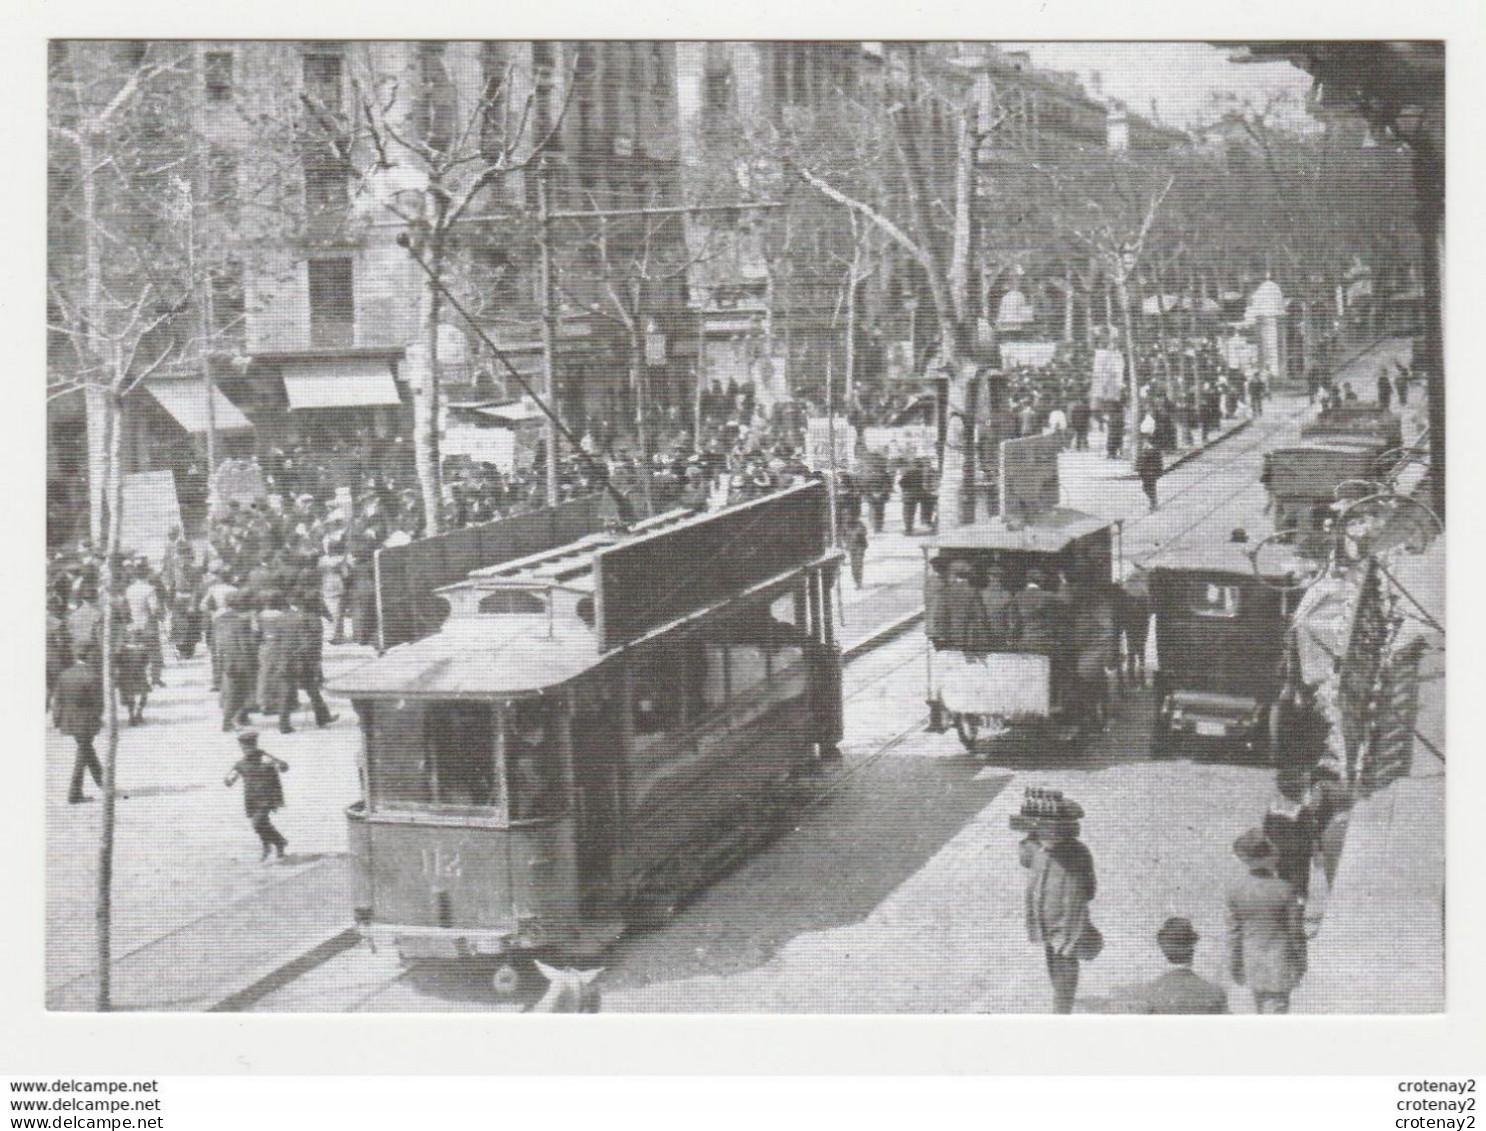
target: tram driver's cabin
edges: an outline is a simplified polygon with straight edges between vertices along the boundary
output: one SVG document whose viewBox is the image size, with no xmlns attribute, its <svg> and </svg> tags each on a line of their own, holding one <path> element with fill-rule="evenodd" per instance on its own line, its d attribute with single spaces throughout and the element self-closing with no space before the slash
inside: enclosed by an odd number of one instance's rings
<svg viewBox="0 0 1486 1131">
<path fill-rule="evenodd" d="M 333 690 L 352 699 L 361 720 L 363 798 L 347 812 L 358 873 L 357 916 L 365 932 L 396 943 L 404 958 L 467 957 L 536 951 L 559 955 L 592 955 L 638 918 L 653 918 L 771 833 L 790 779 L 835 749 L 841 727 L 840 668 L 829 612 L 839 553 L 829 547 L 824 488 L 813 484 L 645 535 L 597 537 L 487 569 L 441 591 L 451 612 L 440 632 L 398 647 L 336 679 Z"/>
</svg>

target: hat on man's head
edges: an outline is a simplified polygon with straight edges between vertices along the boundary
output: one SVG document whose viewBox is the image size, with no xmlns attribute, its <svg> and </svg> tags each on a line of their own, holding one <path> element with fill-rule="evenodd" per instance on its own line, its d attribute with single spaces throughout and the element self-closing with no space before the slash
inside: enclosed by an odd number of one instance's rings
<svg viewBox="0 0 1486 1131">
<path fill-rule="evenodd" d="M 256 729 L 248 728 L 242 730 L 237 733 L 237 739 L 239 743 L 245 747 L 255 747 L 259 738 L 259 733 Z"/>
<path fill-rule="evenodd" d="M 1233 845 L 1233 852 L 1240 860 L 1250 864 L 1261 863 L 1272 859 L 1275 854 L 1274 846 L 1261 829 L 1252 828 L 1237 838 Z"/>
<path fill-rule="evenodd" d="M 1185 917 L 1173 916 L 1166 920 L 1157 933 L 1156 938 L 1157 946 L 1168 959 L 1174 961 L 1188 961 L 1195 949 L 1199 937 L 1190 920 Z"/>
</svg>

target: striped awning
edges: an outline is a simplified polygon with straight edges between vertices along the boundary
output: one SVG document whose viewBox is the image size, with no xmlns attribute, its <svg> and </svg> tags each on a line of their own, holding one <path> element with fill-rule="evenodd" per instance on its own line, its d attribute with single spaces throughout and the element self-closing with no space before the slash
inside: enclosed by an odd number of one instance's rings
<svg viewBox="0 0 1486 1131">
<path fill-rule="evenodd" d="M 146 381 L 145 387 L 158 404 L 188 432 L 194 434 L 206 433 L 208 426 L 207 400 L 204 383 L 198 379 Z M 254 426 L 244 413 L 218 389 L 213 388 L 212 406 L 215 428 L 220 431 L 249 429 Z"/>
</svg>

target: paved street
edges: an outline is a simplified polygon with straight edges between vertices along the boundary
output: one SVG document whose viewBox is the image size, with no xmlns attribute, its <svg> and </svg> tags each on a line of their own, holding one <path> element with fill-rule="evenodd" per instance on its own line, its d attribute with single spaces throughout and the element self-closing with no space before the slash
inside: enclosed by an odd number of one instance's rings
<svg viewBox="0 0 1486 1131">
<path fill-rule="evenodd" d="M 913 730 L 923 711 L 922 633 L 914 630 L 849 665 L 846 768 L 824 801 L 802 816 L 798 830 L 706 892 L 664 930 L 631 937 L 616 950 L 606 976 L 609 1007 L 642 1010 L 1041 1010 L 1046 996 L 1039 956 L 1020 940 L 1020 871 L 1006 819 L 1027 783 L 1067 788 L 1091 813 L 1085 830 L 1102 878 L 1096 917 L 1110 942 L 1104 958 L 1089 967 L 1081 997 L 1096 999 L 1155 963 L 1149 936 L 1167 913 L 1188 913 L 1208 941 L 1198 967 L 1218 962 L 1221 926 L 1216 891 L 1231 870 L 1227 845 L 1263 812 L 1271 776 L 1260 767 L 1146 761 L 1150 706 L 1142 694 L 1126 698 L 1111 734 L 1063 765 L 983 766 L 964 756 L 955 737 Z M 145 726 L 125 730 L 120 749 L 115 949 L 134 972 L 122 980 L 122 1001 L 135 1007 L 196 1008 L 221 989 L 223 968 L 265 974 L 344 927 L 344 806 L 358 796 L 355 719 L 347 703 L 331 704 L 343 717 L 327 730 L 265 735 L 264 746 L 292 765 L 281 824 L 291 855 L 284 865 L 262 865 L 238 795 L 220 781 L 236 757 L 236 743 L 218 730 L 204 658 L 168 667 L 168 688 L 151 699 Z M 1296 397 L 1278 397 L 1254 424 L 1163 477 L 1161 510 L 1148 515 L 1137 481 L 1101 455 L 1064 456 L 1065 503 L 1125 522 L 1124 554 L 1134 559 L 1188 530 L 1222 536 L 1253 509 L 1262 452 L 1294 436 L 1306 406 Z M 48 737 L 48 988 L 53 1007 L 85 1008 L 91 984 L 93 873 L 99 807 L 64 804 L 72 744 L 52 731 Z M 489 1007 L 482 987 L 457 975 L 410 977 L 382 969 L 396 958 L 358 948 L 259 1002 L 261 1008 L 316 1008 L 329 983 L 371 986 L 367 1009 Z M 841 587 L 841 639 L 847 647 L 917 609 L 922 539 L 898 534 L 895 506 L 886 532 L 871 541 L 865 588 Z M 159 983 L 164 968 L 179 991 L 175 1001 L 131 1001 L 128 988 Z M 328 675 L 364 658 L 365 649 L 328 649 Z"/>
</svg>

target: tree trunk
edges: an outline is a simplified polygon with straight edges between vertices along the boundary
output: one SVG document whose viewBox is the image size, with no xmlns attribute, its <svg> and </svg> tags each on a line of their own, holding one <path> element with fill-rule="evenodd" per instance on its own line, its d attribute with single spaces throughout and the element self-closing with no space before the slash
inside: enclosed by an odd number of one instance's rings
<svg viewBox="0 0 1486 1131">
<path fill-rule="evenodd" d="M 107 497 L 107 516 L 104 552 L 99 573 L 99 595 L 102 617 L 99 658 L 104 708 L 104 736 L 101 828 L 98 850 L 95 926 L 97 974 L 96 1010 L 107 1013 L 112 1007 L 111 965 L 112 946 L 111 903 L 116 812 L 116 779 L 119 727 L 114 661 L 115 647 L 114 597 L 120 580 L 114 575 L 121 544 L 122 510 L 121 437 L 124 422 L 122 398 L 116 390 L 123 388 L 123 375 L 116 372 L 113 389 L 109 390 L 105 404 L 106 455 L 102 475 Z M 121 367 L 118 346 L 114 347 L 115 368 Z"/>
<path fill-rule="evenodd" d="M 1064 295 L 1063 342 L 1071 343 L 1074 338 L 1074 289 L 1071 269 L 1065 269 L 1064 284 L 1065 282 Z"/>
<path fill-rule="evenodd" d="M 1143 440 L 1139 427 L 1142 419 L 1140 390 L 1136 359 L 1136 344 L 1128 283 L 1124 271 L 1115 274 L 1115 287 L 1123 316 L 1126 358 L 1129 387 L 1129 408 L 1127 434 L 1130 438 L 1131 463 L 1133 468 L 1139 457 Z"/>
<path fill-rule="evenodd" d="M 421 288 L 418 338 L 419 347 L 410 358 L 410 383 L 413 387 L 414 457 L 424 512 L 424 536 L 435 536 L 442 532 L 442 500 L 438 429 L 440 412 L 438 338 L 441 298 L 433 279 L 428 279 Z M 436 241 L 429 246 L 428 260 L 434 278 L 441 277 L 443 250 Z"/>
<path fill-rule="evenodd" d="M 102 274 L 97 222 L 97 161 L 91 122 L 80 122 L 77 131 L 82 214 L 80 224 L 84 248 L 83 320 L 88 348 L 81 364 L 93 371 L 83 396 L 89 453 L 89 536 L 95 547 L 101 545 L 105 536 L 104 515 L 107 486 L 101 479 L 100 471 L 106 463 L 109 440 L 109 413 L 103 392 L 95 386 L 105 360 L 102 356 L 99 334 L 102 323 Z"/>
<path fill-rule="evenodd" d="M 642 328 L 638 319 L 632 319 L 629 327 L 630 349 L 630 382 L 634 405 L 634 420 L 636 431 L 636 440 L 641 459 L 641 472 L 640 477 L 646 516 L 653 517 L 655 513 L 651 479 L 653 470 L 647 424 L 647 418 L 644 341 Z"/>
</svg>

